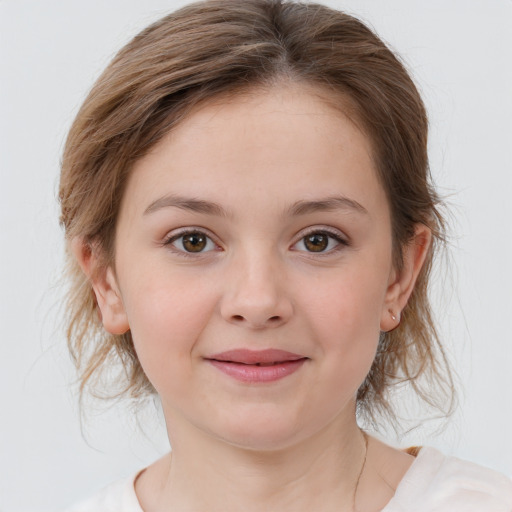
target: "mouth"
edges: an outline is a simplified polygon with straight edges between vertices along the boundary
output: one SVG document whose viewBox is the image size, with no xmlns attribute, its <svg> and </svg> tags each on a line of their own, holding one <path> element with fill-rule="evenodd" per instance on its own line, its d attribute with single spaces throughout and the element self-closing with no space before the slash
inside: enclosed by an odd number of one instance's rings
<svg viewBox="0 0 512 512">
<path fill-rule="evenodd" d="M 275 349 L 270 349 L 258 351 L 243 349 L 237 349 L 216 354 L 206 358 L 210 364 L 227 375 L 239 381 L 250 383 L 266 382 L 270 382 L 282 379 L 296 372 L 309 358 L 302 355 Z"/>
</svg>

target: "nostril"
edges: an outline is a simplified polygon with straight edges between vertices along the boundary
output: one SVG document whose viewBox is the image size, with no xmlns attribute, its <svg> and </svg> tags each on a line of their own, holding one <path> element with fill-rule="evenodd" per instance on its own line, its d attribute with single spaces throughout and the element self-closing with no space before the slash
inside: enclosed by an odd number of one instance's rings
<svg viewBox="0 0 512 512">
<path fill-rule="evenodd" d="M 276 316 L 269 317 L 267 321 L 273 324 L 278 323 L 282 320 L 281 316 L 276 315 Z M 242 322 L 246 320 L 244 316 L 242 315 L 237 314 L 232 316 L 232 320 L 233 320 L 237 322 Z"/>
</svg>

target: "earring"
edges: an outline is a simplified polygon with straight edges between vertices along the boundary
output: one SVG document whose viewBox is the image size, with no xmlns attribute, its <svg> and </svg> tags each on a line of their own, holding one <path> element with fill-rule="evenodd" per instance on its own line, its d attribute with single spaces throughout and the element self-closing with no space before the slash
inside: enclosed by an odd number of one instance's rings
<svg viewBox="0 0 512 512">
<path fill-rule="evenodd" d="M 400 312 L 397 312 L 395 316 L 395 313 L 391 310 L 389 310 L 389 312 L 393 321 L 397 321 L 397 319 L 399 323 L 400 321 Z"/>
</svg>

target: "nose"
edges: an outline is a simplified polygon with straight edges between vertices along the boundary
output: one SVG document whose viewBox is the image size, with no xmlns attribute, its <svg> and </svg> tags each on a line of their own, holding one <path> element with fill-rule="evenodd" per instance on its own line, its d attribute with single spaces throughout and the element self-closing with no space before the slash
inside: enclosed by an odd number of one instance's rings
<svg viewBox="0 0 512 512">
<path fill-rule="evenodd" d="M 261 329 L 278 327 L 288 322 L 293 313 L 293 307 L 291 299 L 287 293 L 285 272 L 277 260 L 268 255 L 261 254 L 256 256 L 241 258 L 233 262 L 228 271 L 229 276 L 225 282 L 225 291 L 221 303 L 221 315 L 228 322 L 256 330 Z"/>
</svg>

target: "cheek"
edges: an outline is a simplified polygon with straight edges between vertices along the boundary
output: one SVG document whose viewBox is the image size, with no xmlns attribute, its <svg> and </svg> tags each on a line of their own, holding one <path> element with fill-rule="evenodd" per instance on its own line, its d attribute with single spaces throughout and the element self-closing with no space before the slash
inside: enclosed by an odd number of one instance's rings
<svg viewBox="0 0 512 512">
<path fill-rule="evenodd" d="M 363 337 L 365 332 L 379 332 L 381 311 L 384 306 L 388 279 L 388 273 L 372 265 L 362 264 L 358 266 L 351 265 L 341 269 L 337 272 L 331 273 L 312 287 L 313 293 L 308 296 L 307 305 L 311 313 L 311 320 L 327 328 L 338 326 L 341 332 L 350 332 L 354 335 L 360 333 Z"/>
<path fill-rule="evenodd" d="M 321 285 L 315 286 L 315 292 L 304 306 L 308 312 L 309 323 L 317 340 L 316 344 L 326 364 L 329 368 L 329 373 L 349 388 L 358 387 L 364 379 L 372 364 L 379 340 L 381 315 L 387 287 L 387 275 L 384 264 L 373 266 L 362 264 L 358 266 L 352 265 L 332 276 Z"/>
<path fill-rule="evenodd" d="M 137 355 L 148 378 L 157 390 L 172 384 L 173 377 L 191 372 L 191 358 L 196 344 L 209 319 L 215 304 L 215 299 L 210 287 L 191 285 L 190 280 L 177 276 L 165 277 L 164 273 L 153 272 L 158 278 L 147 276 L 131 280 L 132 290 L 125 290 L 125 307 Z"/>
</svg>

